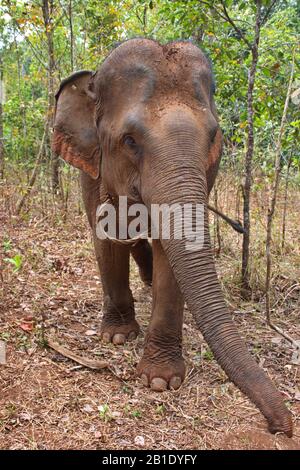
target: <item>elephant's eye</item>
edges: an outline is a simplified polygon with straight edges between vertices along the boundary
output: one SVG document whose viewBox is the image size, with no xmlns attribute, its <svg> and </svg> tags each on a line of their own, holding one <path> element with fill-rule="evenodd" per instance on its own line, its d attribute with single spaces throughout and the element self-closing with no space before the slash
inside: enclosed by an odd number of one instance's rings
<svg viewBox="0 0 300 470">
<path fill-rule="evenodd" d="M 124 138 L 124 144 L 134 150 L 136 149 L 137 145 L 134 139 L 131 135 L 126 135 Z"/>
</svg>

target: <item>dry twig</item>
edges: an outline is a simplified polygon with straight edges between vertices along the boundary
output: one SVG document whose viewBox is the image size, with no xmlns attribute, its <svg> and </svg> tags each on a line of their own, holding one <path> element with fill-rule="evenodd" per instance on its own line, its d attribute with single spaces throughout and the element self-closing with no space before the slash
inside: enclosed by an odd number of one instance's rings
<svg viewBox="0 0 300 470">
<path fill-rule="evenodd" d="M 84 366 L 94 370 L 100 370 L 108 367 L 108 363 L 105 361 L 101 361 L 93 359 L 86 358 L 76 354 L 70 350 L 63 346 L 57 343 L 50 338 L 47 338 L 47 343 L 50 348 L 56 351 L 60 354 Z"/>
</svg>

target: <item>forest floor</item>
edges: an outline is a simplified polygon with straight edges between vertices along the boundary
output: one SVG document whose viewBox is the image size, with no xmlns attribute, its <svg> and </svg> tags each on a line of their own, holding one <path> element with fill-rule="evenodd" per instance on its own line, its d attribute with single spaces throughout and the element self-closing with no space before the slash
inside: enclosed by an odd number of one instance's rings
<svg viewBox="0 0 300 470">
<path fill-rule="evenodd" d="M 48 216 L 39 212 L 38 208 L 21 218 L 12 216 L 4 199 L 8 195 L 3 193 L 0 203 L 1 249 L 0 253 L 0 340 L 6 344 L 7 364 L 0 367 L 0 449 L 300 449 L 300 420 L 299 359 L 289 343 L 266 326 L 264 316 L 264 299 L 258 287 L 250 302 L 240 299 L 237 278 L 240 260 L 239 236 L 226 226 L 221 225 L 222 249 L 217 265 L 226 299 L 239 329 L 253 355 L 278 387 L 293 415 L 295 435 L 291 440 L 282 435 L 272 435 L 267 432 L 265 420 L 255 407 L 228 379 L 216 362 L 186 309 L 184 323 L 184 355 L 187 367 L 186 379 L 178 391 L 157 393 L 143 387 L 134 370 L 143 350 L 143 340 L 151 312 L 151 289 L 144 286 L 140 280 L 135 265 L 131 262 L 131 286 L 134 294 L 137 318 L 141 326 L 141 334 L 136 340 L 121 347 L 101 343 L 99 337 L 101 314 L 101 286 L 94 258 L 90 234 L 85 217 L 72 210 L 65 221 L 55 212 Z M 299 219 L 300 201 L 299 194 L 290 202 L 289 227 L 287 234 L 287 254 L 283 257 L 278 254 L 272 283 L 274 308 L 272 312 L 274 322 L 297 340 L 300 339 L 300 290 Z M 90 358 L 106 359 L 110 368 L 94 372 L 75 363 L 43 345 L 43 330 L 46 337 L 51 337 L 73 351 Z M 19 253 L 23 264 L 17 272 L 13 272 L 13 265 L 3 259 L 12 257 Z M 259 272 L 265 261 L 258 256 L 254 272 Z M 258 224 L 258 229 L 254 231 L 256 239 L 264 224 Z"/>
</svg>

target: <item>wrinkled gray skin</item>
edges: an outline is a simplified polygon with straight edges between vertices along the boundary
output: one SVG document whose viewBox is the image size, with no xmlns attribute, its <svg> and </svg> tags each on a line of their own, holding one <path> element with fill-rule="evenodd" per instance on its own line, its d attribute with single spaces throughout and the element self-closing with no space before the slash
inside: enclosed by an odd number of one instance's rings
<svg viewBox="0 0 300 470">
<path fill-rule="evenodd" d="M 181 42 L 164 45 L 145 39 L 136 39 L 125 42 L 111 53 L 96 73 L 86 72 L 75 74 L 63 82 L 58 93 L 53 142 L 53 149 L 70 163 L 82 170 L 83 195 L 87 213 L 94 235 L 95 250 L 100 270 L 104 293 L 104 315 L 102 325 L 102 339 L 117 344 L 121 344 L 136 337 L 140 329 L 134 317 L 134 306 L 129 284 L 129 256 L 131 252 L 139 266 L 142 279 L 150 284 L 152 276 L 152 250 L 146 240 L 132 247 L 117 244 L 107 240 L 101 242 L 95 235 L 96 207 L 108 197 L 115 201 L 119 195 L 126 195 L 132 202 L 141 201 L 149 208 L 152 203 L 202 203 L 206 206 L 209 192 L 213 185 L 218 168 L 222 144 L 222 136 L 219 128 L 213 97 L 213 82 L 211 68 L 205 56 L 195 45 Z M 153 240 L 153 310 L 145 344 L 144 354 L 138 366 L 138 373 L 144 384 L 155 390 L 180 387 L 185 371 L 181 347 L 183 306 L 185 300 L 216 359 L 228 376 L 258 407 L 266 418 L 271 432 L 281 431 L 292 436 L 291 417 L 275 387 L 249 354 L 231 318 L 218 281 L 210 244 L 207 211 L 205 211 L 205 246 L 197 251 L 186 251 L 185 240 Z"/>
</svg>

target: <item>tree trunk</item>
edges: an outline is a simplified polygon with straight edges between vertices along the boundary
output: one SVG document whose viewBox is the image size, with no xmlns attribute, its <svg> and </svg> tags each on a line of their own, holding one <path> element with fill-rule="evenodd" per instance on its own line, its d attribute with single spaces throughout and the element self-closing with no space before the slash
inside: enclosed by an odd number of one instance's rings
<svg viewBox="0 0 300 470">
<path fill-rule="evenodd" d="M 252 163 L 254 151 L 254 131 L 253 116 L 254 112 L 253 107 L 253 95 L 258 59 L 258 52 L 261 24 L 261 1 L 257 0 L 257 6 L 255 28 L 255 36 L 251 51 L 252 57 L 251 67 L 249 71 L 248 80 L 247 103 L 248 126 L 247 129 L 247 143 L 245 161 L 245 167 L 243 195 L 244 200 L 243 207 L 243 215 L 245 232 L 243 236 L 242 261 L 242 293 L 246 298 L 249 294 L 250 289 L 249 276 L 249 257 L 250 235 L 250 213 L 252 178 Z"/>
<path fill-rule="evenodd" d="M 50 135 L 53 125 L 53 119 L 55 103 L 55 84 L 54 80 L 55 68 L 54 45 L 54 30 L 53 26 L 54 4 L 54 0 L 43 0 L 42 5 L 43 18 L 44 22 L 46 38 L 47 38 L 48 56 L 48 118 L 49 140 L 50 142 Z M 51 167 L 51 177 L 52 189 L 54 193 L 59 193 L 59 158 L 50 148 Z"/>
</svg>

